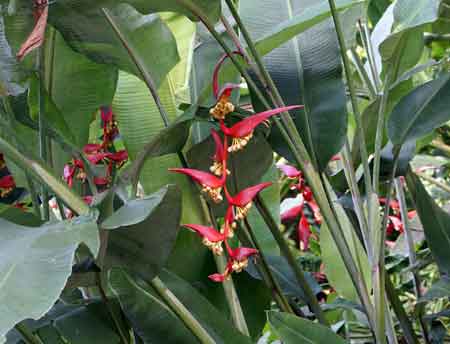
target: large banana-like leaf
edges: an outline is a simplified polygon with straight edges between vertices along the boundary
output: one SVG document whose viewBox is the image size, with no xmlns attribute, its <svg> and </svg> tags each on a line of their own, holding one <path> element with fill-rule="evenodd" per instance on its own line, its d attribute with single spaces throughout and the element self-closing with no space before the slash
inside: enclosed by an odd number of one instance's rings
<svg viewBox="0 0 450 344">
<path fill-rule="evenodd" d="M 121 69 L 142 77 L 140 68 L 144 67 L 150 73 L 158 88 L 167 74 L 179 60 L 175 39 L 170 30 L 157 14 L 142 15 L 129 5 L 125 4 L 116 5 L 106 9 L 92 9 L 79 12 L 77 8 L 72 8 L 73 4 L 62 4 L 58 3 L 51 5 L 50 21 L 61 33 L 70 46 L 77 51 L 84 54 L 96 62 L 112 64 Z M 129 55 L 130 50 L 138 58 L 143 66 L 138 67 Z M 116 30 L 120 31 L 121 39 L 117 34 Z"/>
<path fill-rule="evenodd" d="M 85 243 L 94 255 L 98 253 L 99 243 L 97 226 L 94 218 L 80 218 L 74 220 L 48 224 L 35 228 L 20 226 L 0 218 L 1 231 L 0 236 L 0 272 L 2 277 L 0 285 L 0 338 L 17 323 L 28 318 L 39 319 L 51 308 L 58 298 L 71 273 L 75 252 L 80 243 Z"/>
<path fill-rule="evenodd" d="M 132 162 L 146 144 L 164 128 L 164 124 L 149 91 L 144 83 L 133 75 L 121 72 L 119 78 L 117 90 L 113 102 L 113 109 L 120 128 L 120 132 Z M 203 217 L 197 191 L 186 177 L 173 173 L 168 173 L 168 168 L 182 166 L 176 154 L 171 154 L 160 157 L 149 159 L 144 164 L 140 178 L 140 182 L 144 189 L 146 194 L 152 193 L 167 184 L 177 184 L 183 191 L 183 198 L 182 223 L 203 223 Z M 176 247 L 168 265 L 178 266 L 177 272 L 189 280 L 203 279 L 206 273 L 201 271 L 208 253 L 196 236 L 186 231 L 181 231 L 178 237 Z M 170 83 L 167 79 L 159 90 L 159 95 L 172 121 L 177 115 L 173 90 Z M 179 267 L 182 261 L 183 268 Z M 185 269 L 186 265 L 192 268 Z"/>
<path fill-rule="evenodd" d="M 271 52 L 265 58 L 265 63 L 284 99 L 286 104 L 305 104 L 305 110 L 294 112 L 296 125 L 314 160 L 321 169 L 325 168 L 330 158 L 340 150 L 346 137 L 347 122 L 346 101 L 342 79 L 342 69 L 337 38 L 331 20 L 327 20 L 310 29 Z M 319 5 L 316 1 L 289 1 L 265 0 L 243 2 L 240 9 L 244 20 L 253 37 L 257 39 L 264 36 L 268 30 L 279 21 L 280 17 L 286 20 L 291 20 L 295 17 L 295 13 L 305 13 Z M 287 158 L 291 158 L 290 152 L 284 143 L 279 132 L 274 130 L 271 138 L 274 149 Z"/>
</svg>

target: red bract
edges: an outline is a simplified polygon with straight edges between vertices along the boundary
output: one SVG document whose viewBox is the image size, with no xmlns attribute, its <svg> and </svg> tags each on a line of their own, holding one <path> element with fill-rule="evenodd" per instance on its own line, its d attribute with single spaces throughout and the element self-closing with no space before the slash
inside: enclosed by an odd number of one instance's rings
<svg viewBox="0 0 450 344">
<path fill-rule="evenodd" d="M 311 235 L 311 232 L 308 220 L 304 214 L 302 214 L 301 218 L 298 225 L 298 234 L 300 246 L 300 249 L 304 251 L 308 249 L 309 247 L 309 239 Z"/>
<path fill-rule="evenodd" d="M 221 192 L 225 182 L 225 178 L 226 174 L 220 179 L 214 175 L 203 171 L 193 169 L 183 168 L 172 168 L 168 170 L 170 171 L 184 174 L 190 177 L 196 182 L 202 186 L 202 192 L 208 193 L 212 200 L 219 204 L 223 199 Z"/>
<path fill-rule="evenodd" d="M 109 153 L 101 152 L 96 152 L 98 153 L 90 154 L 86 156 L 89 161 L 90 162 L 95 165 L 97 164 L 109 156 Z"/>
<path fill-rule="evenodd" d="M 1 178 L 0 179 L 0 188 L 5 189 L 13 188 L 16 186 L 15 183 L 14 179 L 12 175 L 8 175 Z"/>
<path fill-rule="evenodd" d="M 286 175 L 287 178 L 294 179 L 302 176 L 302 172 L 298 170 L 294 167 L 289 165 L 281 164 L 276 166 Z"/>
<path fill-rule="evenodd" d="M 245 189 L 238 193 L 236 196 L 232 197 L 227 195 L 228 202 L 236 208 L 236 214 L 235 219 L 240 220 L 245 218 L 252 205 L 252 202 L 259 192 L 273 184 L 270 182 L 265 182 L 267 183 L 262 183 Z"/>
<path fill-rule="evenodd" d="M 83 148 L 83 152 L 86 154 L 94 154 L 102 150 L 102 145 L 98 144 L 94 144 L 90 143 L 92 144 L 86 144 Z"/>
<path fill-rule="evenodd" d="M 44 42 L 48 16 L 48 5 L 47 1 L 39 0 L 35 0 L 34 4 L 35 8 L 33 12 L 35 19 L 35 25 L 32 31 L 26 40 L 21 46 L 17 54 L 17 57 L 19 61 L 23 60 L 30 52 L 37 48 L 41 46 L 43 42 Z"/>
<path fill-rule="evenodd" d="M 108 177 L 94 177 L 94 183 L 98 186 L 105 186 L 109 184 L 110 180 L 110 178 Z"/>
<path fill-rule="evenodd" d="M 121 164 L 128 160 L 128 154 L 126 150 L 120 150 L 120 151 L 113 153 L 108 153 L 108 158 L 116 163 Z"/>
<path fill-rule="evenodd" d="M 190 229 L 194 231 L 203 238 L 203 244 L 207 247 L 216 255 L 221 255 L 223 252 L 222 243 L 227 237 L 227 233 L 223 233 L 223 234 L 219 232 L 214 228 L 201 225 L 193 224 L 184 224 L 183 226 Z"/>
<path fill-rule="evenodd" d="M 212 281 L 219 282 L 223 282 L 229 277 L 232 272 L 240 272 L 248 266 L 248 258 L 259 253 L 256 249 L 243 247 L 232 249 L 227 245 L 227 249 L 229 256 L 228 262 L 226 266 L 225 271 L 221 274 L 217 273 L 209 276 Z"/>
<path fill-rule="evenodd" d="M 226 161 L 227 157 L 227 151 L 223 144 L 219 135 L 215 130 L 211 130 L 211 136 L 212 136 L 215 143 L 215 147 L 216 147 L 214 156 L 212 157 L 213 161 L 213 165 L 210 167 L 210 171 L 216 175 L 218 176 L 222 176 L 223 172 L 224 162 Z M 226 175 L 230 174 L 230 170 L 226 170 Z M 226 136 L 224 139 L 226 143 Z"/>
<path fill-rule="evenodd" d="M 300 205 L 296 206 L 293 207 L 285 211 L 281 214 L 281 222 L 288 222 L 296 220 L 303 212 L 304 206 L 303 201 Z"/>
<path fill-rule="evenodd" d="M 278 108 L 259 113 L 248 117 L 234 125 L 230 128 L 226 127 L 222 120 L 220 123 L 220 127 L 224 134 L 233 138 L 232 144 L 228 149 L 229 152 L 234 152 L 244 148 L 252 137 L 254 129 L 260 124 L 265 121 L 272 116 L 276 115 L 280 113 L 296 109 L 302 108 L 302 106 L 294 105 L 296 106 L 290 106 Z"/>
<path fill-rule="evenodd" d="M 220 94 L 219 91 L 219 75 L 220 69 L 223 64 L 225 61 L 229 56 L 225 53 L 219 60 L 215 66 L 214 68 L 213 75 L 213 85 L 212 83 L 213 89 L 214 98 L 219 99 Z M 242 56 L 242 53 L 238 51 L 234 51 L 233 54 L 234 54 Z"/>
</svg>

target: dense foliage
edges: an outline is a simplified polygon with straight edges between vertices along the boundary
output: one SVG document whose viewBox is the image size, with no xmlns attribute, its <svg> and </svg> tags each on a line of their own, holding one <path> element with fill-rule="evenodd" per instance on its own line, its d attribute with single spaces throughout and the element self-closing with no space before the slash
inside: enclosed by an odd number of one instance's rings
<svg viewBox="0 0 450 344">
<path fill-rule="evenodd" d="M 450 0 L 94 0 L 0 0 L 0 343 L 130 344 L 135 343 L 441 343 L 450 342 L 450 169 Z"/>
</svg>

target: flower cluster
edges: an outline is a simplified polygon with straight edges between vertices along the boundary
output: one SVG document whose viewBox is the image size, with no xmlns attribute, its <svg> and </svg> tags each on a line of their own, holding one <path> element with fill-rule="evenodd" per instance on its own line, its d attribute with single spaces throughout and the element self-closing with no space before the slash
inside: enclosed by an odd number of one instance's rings
<svg viewBox="0 0 450 344">
<path fill-rule="evenodd" d="M 288 179 L 295 181 L 291 187 L 292 190 L 298 193 L 299 200 L 297 204 L 283 212 L 281 215 L 281 221 L 284 223 L 290 223 L 293 221 L 298 221 L 297 232 L 300 249 L 305 250 L 309 249 L 309 240 L 312 234 L 310 228 L 310 224 L 304 210 L 306 205 L 309 208 L 313 215 L 314 221 L 317 225 L 321 225 L 321 216 L 319 208 L 313 197 L 312 190 L 307 186 L 302 172 L 298 170 L 294 167 L 289 165 L 279 165 L 278 167 Z"/>
<path fill-rule="evenodd" d="M 186 168 L 173 168 L 169 171 L 185 174 L 201 186 L 201 191 L 209 196 L 214 202 L 219 203 L 223 201 L 225 196 L 228 206 L 225 217 L 224 225 L 220 229 L 196 224 L 184 224 L 185 227 L 197 233 L 203 240 L 203 244 L 216 255 L 224 254 L 224 245 L 228 256 L 228 260 L 225 271 L 208 276 L 214 282 L 223 282 L 234 272 L 240 272 L 247 267 L 249 257 L 259 253 L 256 249 L 244 247 L 233 248 L 228 244 L 228 239 L 232 238 L 237 227 L 237 222 L 244 219 L 247 215 L 257 194 L 272 183 L 262 183 L 245 189 L 232 196 L 227 188 L 226 182 L 230 172 L 227 168 L 227 161 L 229 153 L 235 153 L 243 149 L 252 138 L 256 127 L 270 118 L 279 113 L 299 108 L 301 106 L 292 106 L 275 109 L 252 115 L 231 126 L 227 126 L 225 122 L 226 117 L 234 111 L 235 107 L 230 100 L 231 92 L 240 85 L 226 84 L 220 91 L 218 85 L 218 72 L 226 57 L 219 61 L 214 72 L 213 83 L 213 92 L 216 98 L 217 102 L 210 112 L 211 116 L 218 121 L 222 136 L 215 130 L 210 131 L 215 143 L 215 153 L 212 158 L 212 164 L 209 172 Z"/>
<path fill-rule="evenodd" d="M 97 187 L 104 189 L 108 187 L 111 180 L 112 173 L 114 168 L 120 168 L 128 160 L 128 155 L 126 150 L 115 151 L 113 143 L 119 132 L 112 111 L 110 107 L 101 107 L 102 142 L 98 144 L 94 143 L 86 144 L 83 148 L 83 152 L 87 160 L 90 164 L 104 166 L 106 171 L 103 176 L 95 176 L 93 180 Z M 71 188 L 75 179 L 80 180 L 83 184 L 86 180 L 87 176 L 85 169 L 84 162 L 79 159 L 72 159 L 72 161 L 64 166 L 63 178 Z M 89 202 L 91 198 L 87 198 L 85 202 Z"/>
<path fill-rule="evenodd" d="M 391 200 L 389 204 L 390 211 L 390 215 L 388 217 L 388 223 L 386 229 L 386 234 L 388 238 L 392 238 L 396 232 L 400 234 L 404 232 L 404 227 L 401 215 L 399 202 L 396 200 Z M 413 219 L 416 215 L 416 211 L 408 211 L 408 219 Z M 385 198 L 380 198 L 380 204 L 384 206 L 387 202 Z"/>
</svg>

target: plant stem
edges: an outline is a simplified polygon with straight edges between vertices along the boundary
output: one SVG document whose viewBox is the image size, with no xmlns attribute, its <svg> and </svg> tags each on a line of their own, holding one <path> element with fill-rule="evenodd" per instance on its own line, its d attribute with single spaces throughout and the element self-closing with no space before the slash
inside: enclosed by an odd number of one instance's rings
<svg viewBox="0 0 450 344">
<path fill-rule="evenodd" d="M 347 54 L 347 49 L 341 23 L 334 0 L 328 0 L 336 31 L 340 47 L 340 51 L 342 58 L 346 79 L 350 94 L 350 98 L 356 125 L 356 131 L 358 132 L 359 146 L 364 172 L 364 176 L 366 192 L 369 196 L 372 192 L 371 175 L 368 160 L 368 155 L 366 145 L 365 133 L 363 128 L 361 115 L 356 97 L 356 90 L 351 76 L 350 63 Z"/>
<path fill-rule="evenodd" d="M 375 99 L 377 95 L 377 93 L 363 65 L 359 56 L 354 48 L 351 48 L 350 51 L 354 65 L 358 73 L 366 86 L 369 93 L 371 99 Z"/>
<path fill-rule="evenodd" d="M 408 247 L 408 254 L 409 258 L 410 266 L 414 266 L 417 261 L 414 242 L 408 219 L 408 214 L 406 201 L 403 184 L 400 178 L 395 178 L 395 187 L 398 201 L 400 206 L 400 210 L 404 231 L 404 233 Z M 423 308 L 421 304 L 416 305 L 417 311 L 417 316 L 423 337 L 426 343 L 429 343 L 427 327 L 423 319 Z M 420 288 L 421 284 L 420 278 L 418 272 L 413 270 L 411 272 L 413 276 L 414 286 L 416 298 L 418 299 L 423 295 Z"/>
<path fill-rule="evenodd" d="M 117 332 L 123 344 L 127 344 L 129 343 L 128 336 L 124 333 L 124 329 L 122 326 L 122 321 L 118 319 L 116 311 L 113 308 L 107 296 L 102 284 L 102 280 L 101 273 L 97 271 L 96 276 L 97 284 L 100 294 L 101 298 L 107 309 L 112 319 L 117 330 Z"/>
<path fill-rule="evenodd" d="M 129 41 L 124 36 L 119 27 L 106 7 L 101 9 L 107 20 L 127 51 L 130 57 L 138 69 L 153 98 L 166 128 L 170 125 L 170 121 L 168 113 L 163 105 L 154 81 L 151 75 L 145 67 L 144 62 L 138 54 L 136 54 L 134 49 Z M 224 284 L 224 289 L 225 293 L 235 325 L 244 335 L 249 335 L 248 329 L 242 309 L 240 305 L 234 285 L 232 281 L 230 281 Z M 180 161 L 184 167 L 189 167 L 181 151 L 178 154 Z M 137 175 L 132 186 L 134 197 L 136 193 L 137 181 Z M 224 262 L 219 259 L 216 262 L 219 268 L 223 268 Z"/>
<path fill-rule="evenodd" d="M 41 340 L 31 332 L 29 328 L 24 324 L 23 323 L 19 323 L 15 325 L 15 329 L 20 333 L 26 344 L 43 344 Z"/>
<path fill-rule="evenodd" d="M 42 165 L 35 161 L 26 157 L 10 144 L 2 138 L 0 138 L 0 150 L 21 168 L 29 173 L 34 178 L 47 185 L 57 195 L 72 209 L 77 213 L 81 215 L 88 215 L 90 212 L 90 207 L 76 194 L 50 172 Z"/>
<path fill-rule="evenodd" d="M 372 42 L 370 37 L 370 33 L 368 27 L 367 22 L 364 18 L 363 22 L 362 20 L 358 20 L 358 25 L 362 40 L 363 46 L 366 52 L 369 66 L 371 73 L 373 85 L 376 93 L 378 93 L 381 89 L 379 74 L 375 61 L 374 56 L 374 51 Z"/>
<path fill-rule="evenodd" d="M 255 203 L 257 208 L 273 235 L 283 255 L 286 259 L 293 271 L 299 285 L 302 289 L 308 303 L 319 322 L 328 327 L 328 323 L 320 306 L 315 295 L 305 277 L 304 272 L 294 257 L 289 247 L 281 233 L 276 223 L 273 219 L 269 211 L 260 198 L 256 198 Z"/>
<path fill-rule="evenodd" d="M 281 117 L 283 125 L 276 121 L 277 126 L 288 144 L 297 162 L 305 174 L 307 180 L 312 189 L 325 221 L 328 225 L 354 285 L 358 293 L 362 303 L 370 319 L 372 315 L 370 300 L 361 272 L 357 268 L 349 249 L 348 244 L 344 238 L 343 233 L 329 203 L 319 175 L 311 163 L 311 159 L 305 146 L 291 117 L 286 113 L 282 113 Z M 231 0 L 225 0 L 250 50 L 263 77 L 262 82 L 276 106 L 283 106 L 283 102 L 279 93 L 274 83 L 266 69 L 259 54 L 235 7 Z M 246 72 L 240 65 L 235 63 L 236 66 L 246 79 L 247 81 Z M 215 38 L 223 41 L 220 36 L 214 33 L 214 27 L 209 29 Z M 254 88 L 254 84 L 250 77 L 249 87 Z M 256 88 L 258 97 L 263 98 L 261 92 Z M 223 44 L 225 51 L 229 54 L 227 44 Z M 267 107 L 268 102 L 262 99 L 263 104 Z M 230 56 L 230 57 L 234 63 L 234 56 Z"/>
<path fill-rule="evenodd" d="M 216 342 L 194 316 L 166 286 L 163 282 L 159 277 L 155 277 L 150 283 L 155 290 L 158 294 L 165 302 L 169 307 L 183 322 L 199 340 L 201 343 L 210 344 L 215 344 Z"/>
<path fill-rule="evenodd" d="M 433 140 L 430 145 L 433 147 L 438 149 L 444 152 L 448 156 L 450 156 L 450 146 L 441 141 L 437 140 Z"/>
<path fill-rule="evenodd" d="M 404 309 L 401 300 L 400 300 L 393 284 L 389 277 L 386 277 L 385 283 L 386 295 L 390 303 L 399 322 L 407 343 L 410 344 L 418 344 L 419 342 L 407 314 Z"/>
<path fill-rule="evenodd" d="M 37 69 L 39 72 L 38 109 L 38 126 L 39 148 L 39 155 L 42 160 L 48 163 L 48 154 L 47 150 L 48 146 L 47 137 L 45 131 L 44 115 L 45 109 L 44 90 L 45 92 L 44 77 L 45 66 L 44 63 L 44 50 L 42 47 L 38 49 L 38 53 L 36 61 Z M 45 222 L 49 220 L 49 195 L 47 190 L 44 184 L 41 188 L 42 212 L 42 220 Z"/>
<path fill-rule="evenodd" d="M 274 276 L 271 270 L 264 253 L 252 228 L 250 224 L 247 219 L 244 219 L 245 228 L 247 233 L 250 238 L 253 245 L 259 252 L 259 256 L 256 261 L 260 263 L 260 269 L 262 273 L 263 280 L 267 281 L 267 285 L 274 295 L 274 298 L 280 308 L 284 312 L 291 313 L 293 314 L 294 312 L 288 301 L 284 295 L 280 286 L 278 282 Z"/>
<path fill-rule="evenodd" d="M 449 193 L 450 193 L 450 186 L 434 178 L 429 176 L 425 173 L 416 173 L 419 177 L 436 186 Z"/>
<path fill-rule="evenodd" d="M 229 279 L 225 280 L 222 284 L 227 302 L 229 307 L 233 323 L 238 330 L 245 335 L 249 337 L 249 332 L 247 324 L 232 277 L 233 276 L 229 276 Z M 200 201 L 202 205 L 202 209 L 207 217 L 210 224 L 213 228 L 218 228 L 218 223 L 217 225 L 216 219 L 212 210 L 202 196 L 200 196 Z M 224 271 L 226 267 L 227 263 L 226 257 L 223 255 L 218 256 L 214 255 L 215 262 L 217 267 L 219 271 Z M 185 163 L 186 167 L 188 166 L 186 161 Z"/>
</svg>

